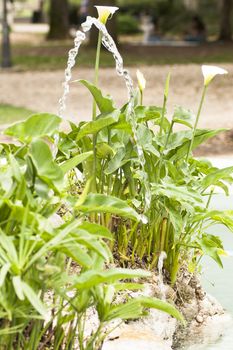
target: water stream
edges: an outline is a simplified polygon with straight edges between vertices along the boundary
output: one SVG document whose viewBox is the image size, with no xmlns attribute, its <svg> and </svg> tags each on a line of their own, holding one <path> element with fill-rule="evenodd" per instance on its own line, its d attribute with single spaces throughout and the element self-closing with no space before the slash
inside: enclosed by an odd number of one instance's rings
<svg viewBox="0 0 233 350">
<path fill-rule="evenodd" d="M 166 300 L 166 288 L 164 284 L 163 277 L 163 271 L 164 261 L 167 257 L 167 256 L 166 252 L 162 251 L 160 254 L 158 261 L 158 282 L 159 282 L 158 286 L 161 294 L 161 298 L 162 300 Z"/>
<path fill-rule="evenodd" d="M 145 159 L 142 147 L 138 142 L 137 131 L 137 123 L 134 110 L 134 106 L 135 92 L 132 79 L 128 71 L 124 68 L 122 56 L 120 54 L 113 39 L 107 30 L 105 25 L 103 24 L 96 18 L 88 16 L 86 20 L 82 25 L 83 32 L 79 30 L 77 32 L 74 41 L 74 48 L 69 51 L 68 58 L 67 67 L 65 71 L 65 79 L 63 83 L 63 94 L 59 102 L 59 115 L 62 117 L 66 108 L 66 102 L 70 89 L 69 84 L 72 78 L 72 69 L 75 65 L 80 46 L 86 37 L 85 33 L 89 31 L 93 25 L 102 33 L 102 43 L 105 48 L 112 54 L 116 63 L 116 71 L 119 76 L 123 77 L 127 89 L 128 95 L 128 105 L 126 115 L 127 119 L 131 125 L 134 137 L 136 149 L 138 154 L 138 158 L 142 171 L 142 177 L 143 175 L 142 183 L 144 184 L 145 192 L 145 198 L 144 196 L 145 203 L 144 212 L 146 213 L 150 207 L 151 199 L 151 192 L 147 174 L 144 169 L 145 169 L 146 160 Z M 145 218 L 143 217 L 145 223 Z"/>
</svg>

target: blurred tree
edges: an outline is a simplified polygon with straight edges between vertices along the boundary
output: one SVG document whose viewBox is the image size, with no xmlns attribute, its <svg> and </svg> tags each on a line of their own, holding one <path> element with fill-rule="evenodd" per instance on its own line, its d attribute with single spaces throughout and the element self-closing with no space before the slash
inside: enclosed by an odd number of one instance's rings
<svg viewBox="0 0 233 350">
<path fill-rule="evenodd" d="M 68 0 L 50 0 L 49 20 L 50 28 L 48 35 L 48 39 L 58 40 L 67 39 L 69 36 L 69 7 Z"/>
<path fill-rule="evenodd" d="M 221 9 L 221 14 L 220 31 L 219 40 L 230 41 L 232 40 L 232 28 L 231 23 L 232 17 L 233 1 L 231 0 L 222 0 Z"/>
<path fill-rule="evenodd" d="M 117 1 L 115 0 L 90 0 L 89 3 L 89 9 L 88 14 L 94 17 L 98 16 L 97 15 L 97 11 L 95 7 L 94 8 L 95 5 L 102 6 L 117 6 Z M 114 15 L 112 19 L 107 22 L 107 25 L 106 25 L 111 35 L 116 42 L 117 40 L 117 25 L 116 18 L 117 14 L 115 15 Z M 90 46 L 95 47 L 97 42 L 97 37 L 98 33 L 96 29 L 94 28 L 92 28 L 90 35 L 90 39 L 89 44 Z"/>
<path fill-rule="evenodd" d="M 11 59 L 10 40 L 10 30 L 8 20 L 7 12 L 7 7 L 9 0 L 3 0 L 2 5 L 3 5 L 2 10 L 2 66 L 3 68 L 7 68 L 11 67 Z"/>
</svg>

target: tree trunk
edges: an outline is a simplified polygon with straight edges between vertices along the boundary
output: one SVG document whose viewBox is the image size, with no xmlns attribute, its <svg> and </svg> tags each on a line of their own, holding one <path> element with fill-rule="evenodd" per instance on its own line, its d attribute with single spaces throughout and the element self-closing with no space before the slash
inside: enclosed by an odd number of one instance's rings
<svg viewBox="0 0 233 350">
<path fill-rule="evenodd" d="M 69 15 L 68 0 L 50 0 L 50 11 L 49 16 L 50 28 L 48 36 L 48 39 L 59 40 L 65 39 L 69 38 Z"/>
<path fill-rule="evenodd" d="M 99 17 L 97 15 L 97 11 L 94 6 L 96 5 L 101 6 L 116 6 L 116 0 L 90 0 L 89 3 L 89 8 L 88 15 L 95 17 Z M 116 19 L 117 13 L 113 15 L 112 19 L 111 19 L 107 22 L 106 26 L 109 32 L 115 41 L 116 43 L 117 41 L 117 23 Z M 92 47 L 96 47 L 97 43 L 98 32 L 97 32 L 96 28 L 92 28 L 90 33 L 90 37 L 89 44 Z"/>
<path fill-rule="evenodd" d="M 2 66 L 3 68 L 7 68 L 11 67 L 12 63 L 11 64 L 11 59 L 10 40 L 10 30 L 7 18 L 7 1 L 9 0 L 3 0 L 2 17 Z"/>
<path fill-rule="evenodd" d="M 220 31 L 219 40 L 229 41 L 232 40 L 232 32 L 231 17 L 233 5 L 233 1 L 231 0 L 222 0 L 221 13 Z"/>
</svg>

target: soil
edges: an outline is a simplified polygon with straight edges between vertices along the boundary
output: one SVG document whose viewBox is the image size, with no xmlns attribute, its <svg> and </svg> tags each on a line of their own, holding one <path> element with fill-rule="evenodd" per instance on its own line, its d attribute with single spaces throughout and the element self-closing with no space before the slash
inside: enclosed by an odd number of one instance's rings
<svg viewBox="0 0 233 350">
<path fill-rule="evenodd" d="M 26 72 L 0 71 L 0 103 L 6 103 L 18 106 L 23 106 L 35 111 L 41 112 L 58 113 L 58 101 L 62 93 L 62 82 L 64 78 L 64 71 L 42 72 Z M 174 105 L 181 105 L 196 111 L 199 103 L 203 81 L 201 70 L 199 65 L 190 64 L 186 65 L 143 66 L 139 68 L 144 74 L 147 80 L 147 88 L 145 92 L 144 103 L 154 105 L 162 106 L 164 83 L 168 72 L 172 72 L 168 105 L 168 113 L 172 116 Z M 215 78 L 208 90 L 206 101 L 203 110 L 199 125 L 200 128 L 227 128 L 231 130 L 215 138 L 197 151 L 199 155 L 233 153 L 233 91 L 232 86 L 233 64 L 224 64 L 223 67 L 229 71 L 229 75 Z M 91 116 L 91 97 L 84 87 L 77 83 L 71 85 L 71 91 L 67 103 L 67 109 L 63 117 L 77 122 L 84 120 L 89 120 Z M 100 80 L 99 84 L 105 94 L 110 93 L 116 101 L 116 105 L 120 106 L 127 100 L 127 92 L 121 78 L 116 76 L 114 68 L 107 68 L 100 71 Z M 93 71 L 87 68 L 74 69 L 73 76 L 73 80 L 84 78 L 91 81 L 93 80 Z M 136 75 L 136 68 L 131 68 L 130 71 L 135 81 Z"/>
</svg>

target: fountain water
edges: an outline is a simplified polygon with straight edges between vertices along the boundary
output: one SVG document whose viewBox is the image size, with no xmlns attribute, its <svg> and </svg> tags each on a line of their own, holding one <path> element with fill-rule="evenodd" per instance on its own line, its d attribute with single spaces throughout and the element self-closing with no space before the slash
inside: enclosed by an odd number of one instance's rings
<svg viewBox="0 0 233 350">
<path fill-rule="evenodd" d="M 158 261 L 158 273 L 159 289 L 161 293 L 161 298 L 162 300 L 166 300 L 166 289 L 163 280 L 163 269 L 164 261 L 167 257 L 167 256 L 166 252 L 162 251 L 160 254 Z"/>
<path fill-rule="evenodd" d="M 59 101 L 59 115 L 62 116 L 66 108 L 66 100 L 70 90 L 70 88 L 69 84 L 72 77 L 72 69 L 75 65 L 76 61 L 77 54 L 78 56 L 79 49 L 82 43 L 85 39 L 86 37 L 84 33 L 82 31 L 78 30 L 75 37 L 74 42 L 74 48 L 71 49 L 68 54 L 68 58 L 67 67 L 65 70 L 65 80 L 63 83 L 63 88 L 64 88 L 62 97 Z"/>
<path fill-rule="evenodd" d="M 123 60 L 119 52 L 113 39 L 107 30 L 105 25 L 96 18 L 88 16 L 86 20 L 82 25 L 83 32 L 79 30 L 76 34 L 75 41 L 74 39 L 75 46 L 69 52 L 67 67 L 65 71 L 65 80 L 63 84 L 64 90 L 63 94 L 59 102 L 60 107 L 59 110 L 59 115 L 63 116 L 66 106 L 66 100 L 70 90 L 69 85 L 70 81 L 72 77 L 72 68 L 74 67 L 76 58 L 78 54 L 80 46 L 86 37 L 85 33 L 89 31 L 94 24 L 102 34 L 102 43 L 109 52 L 112 53 L 116 63 L 116 70 L 118 75 L 123 77 L 127 88 L 129 101 L 126 116 L 131 125 L 134 136 L 137 151 L 140 164 L 142 171 L 143 179 L 142 183 L 144 184 L 145 192 L 145 205 L 144 212 L 146 213 L 150 207 L 151 199 L 151 192 L 147 174 L 145 170 L 145 166 L 146 162 L 143 151 L 142 146 L 138 144 L 137 129 L 137 124 L 135 116 L 134 107 L 134 102 L 135 94 L 134 89 L 133 82 L 128 70 L 124 69 Z"/>
</svg>

